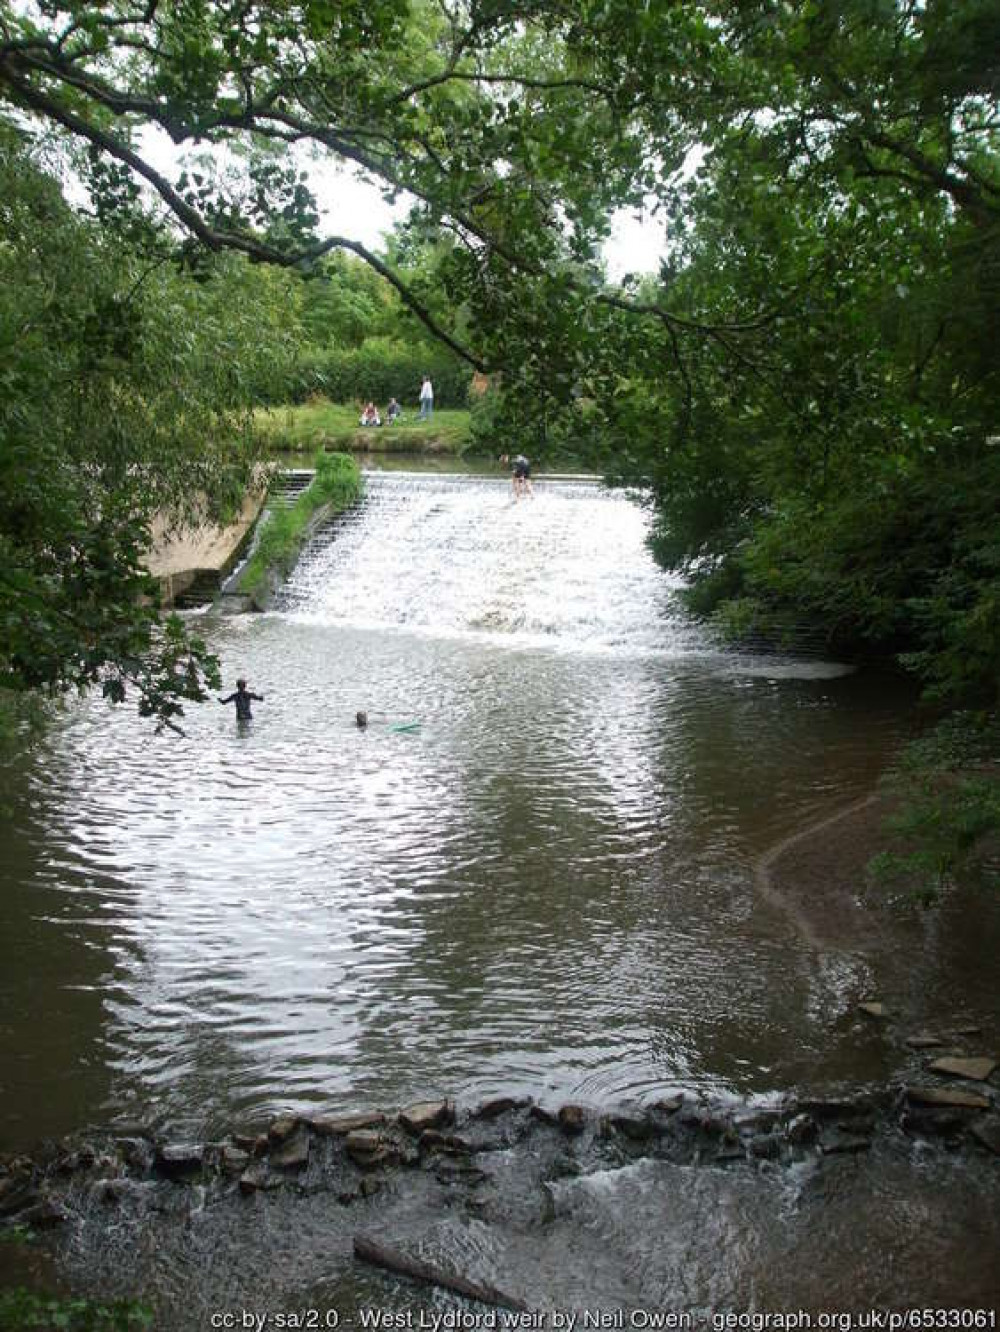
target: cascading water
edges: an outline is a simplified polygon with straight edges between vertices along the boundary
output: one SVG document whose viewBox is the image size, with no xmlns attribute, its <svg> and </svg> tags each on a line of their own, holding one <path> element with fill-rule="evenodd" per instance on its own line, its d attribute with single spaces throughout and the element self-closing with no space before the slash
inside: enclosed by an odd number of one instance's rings
<svg viewBox="0 0 1000 1332">
<path fill-rule="evenodd" d="M 279 608 L 302 618 L 372 629 L 404 629 L 438 636 L 493 637 L 504 646 L 545 647 L 567 652 L 668 652 L 701 645 L 703 641 L 677 611 L 674 582 L 655 569 L 644 543 L 646 524 L 643 509 L 588 483 L 552 483 L 539 489 L 534 499 L 513 503 L 508 486 L 496 480 L 375 473 L 367 478 L 367 497 L 358 511 L 339 521 L 334 541 L 321 536 L 305 554 L 279 601 Z"/>
</svg>

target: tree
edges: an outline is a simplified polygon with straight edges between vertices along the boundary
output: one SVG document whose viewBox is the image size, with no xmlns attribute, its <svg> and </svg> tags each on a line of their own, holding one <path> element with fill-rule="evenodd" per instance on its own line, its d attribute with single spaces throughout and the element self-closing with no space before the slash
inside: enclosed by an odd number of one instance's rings
<svg viewBox="0 0 1000 1332">
<path fill-rule="evenodd" d="M 624 409 L 633 454 L 623 471 L 652 481 L 658 503 L 657 544 L 664 561 L 689 569 L 701 609 L 722 603 L 730 622 L 779 632 L 785 624 L 819 625 L 834 651 L 902 651 L 940 702 L 995 706 L 1000 654 L 995 631 L 1000 554 L 993 515 L 1000 506 L 1000 454 L 995 437 L 1000 405 L 1000 373 L 989 350 L 1000 331 L 1000 165 L 997 108 L 978 46 L 996 21 L 994 7 L 842 3 L 835 6 L 742 6 L 731 36 L 744 86 L 755 74 L 758 110 L 747 91 L 748 113 L 715 136 L 700 175 L 681 193 L 673 216 L 681 237 L 657 302 L 703 326 L 702 336 L 677 347 L 658 386 L 639 368 L 634 379 L 656 404 L 657 435 Z"/>
<path fill-rule="evenodd" d="M 340 348 L 358 347 L 368 337 L 390 335 L 398 316 L 399 304 L 391 287 L 361 261 L 351 256 L 338 254 L 325 261 L 316 280 L 305 283 L 302 295 L 302 318 L 305 331 L 311 343 L 318 346 L 334 345 Z"/>
<path fill-rule="evenodd" d="M 0 123 L 0 359 L 3 389 L 0 399 L 0 686 L 56 692 L 98 684 L 116 702 L 135 690 L 141 711 L 168 723 L 215 678 L 214 660 L 174 617 L 161 624 L 153 585 L 143 570 L 154 514 L 188 521 L 220 516 L 241 499 L 254 459 L 245 418 L 245 385 L 281 356 L 284 336 L 278 303 L 262 301 L 260 283 L 247 283 L 243 260 L 227 259 L 197 281 L 177 265 L 175 248 L 164 237 L 162 254 L 139 253 L 108 231 L 73 214 L 52 177 L 39 169 L 22 134 Z"/>
</svg>

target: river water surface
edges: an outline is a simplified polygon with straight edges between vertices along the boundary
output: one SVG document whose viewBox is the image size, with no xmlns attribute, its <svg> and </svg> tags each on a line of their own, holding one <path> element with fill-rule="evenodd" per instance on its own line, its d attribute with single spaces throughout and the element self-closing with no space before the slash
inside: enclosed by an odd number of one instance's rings
<svg viewBox="0 0 1000 1332">
<path fill-rule="evenodd" d="M 189 709 L 183 739 L 94 698 L 69 705 L 31 756 L 5 771 L 1 1144 L 11 1147 L 87 1122 L 139 1116 L 177 1132 L 207 1133 L 265 1111 L 392 1105 L 438 1092 L 475 1099 L 510 1090 L 598 1105 L 655 1098 L 676 1089 L 748 1095 L 884 1072 L 881 1049 L 845 1018 L 875 983 L 871 959 L 850 953 L 817 959 L 786 914 L 754 892 L 753 864 L 777 838 L 866 793 L 905 729 L 897 693 L 824 661 L 744 656 L 720 649 L 681 616 L 674 581 L 655 568 L 645 547 L 646 515 L 638 504 L 585 483 L 547 482 L 519 506 L 499 480 L 402 474 L 371 475 L 364 505 L 313 542 L 274 611 L 261 616 L 204 615 L 199 624 L 222 660 L 227 691 L 240 674 L 265 698 L 246 727 L 216 702 Z"/>
</svg>

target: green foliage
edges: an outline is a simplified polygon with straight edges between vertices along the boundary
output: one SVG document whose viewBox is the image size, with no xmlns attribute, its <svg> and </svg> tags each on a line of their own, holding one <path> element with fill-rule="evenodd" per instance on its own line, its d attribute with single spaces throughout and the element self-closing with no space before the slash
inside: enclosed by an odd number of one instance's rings
<svg viewBox="0 0 1000 1332">
<path fill-rule="evenodd" d="M 955 713 L 938 724 L 928 735 L 908 746 L 884 783 L 888 791 L 901 799 L 899 811 L 888 820 L 888 830 L 902 839 L 905 850 L 879 853 L 869 866 L 879 882 L 913 884 L 919 900 L 927 904 L 958 879 L 973 878 L 1000 887 L 1000 722 L 977 714 Z"/>
<path fill-rule="evenodd" d="M 154 516 L 180 523 L 223 518 L 242 497 L 255 457 L 246 405 L 250 387 L 280 361 L 285 344 L 276 301 L 263 299 L 261 284 L 247 281 L 247 264 L 224 257 L 198 282 L 178 269 L 167 253 L 150 257 L 72 214 L 55 183 L 33 162 L 28 143 L 0 123 L 0 367 L 0 690 L 57 693 L 96 686 L 114 703 L 134 694 L 141 712 L 171 726 L 187 701 L 202 699 L 217 679 L 214 659 L 175 617 L 161 623 L 155 584 L 144 570 Z"/>
<path fill-rule="evenodd" d="M 315 459 L 316 475 L 308 487 L 290 508 L 268 508 L 256 547 L 242 574 L 239 587 L 256 605 L 261 606 L 269 588 L 272 576 L 286 577 L 294 565 L 311 520 L 321 507 L 333 514 L 341 513 L 359 500 L 363 484 L 359 468 L 354 459 L 345 454 L 320 452 Z"/>
<path fill-rule="evenodd" d="M 36 694 L 0 689 L 0 762 L 10 752 L 20 751 L 30 746 L 42 735 L 48 711 L 47 700 Z"/>
<path fill-rule="evenodd" d="M 25 1332 L 29 1329 L 36 1329 L 40 1332 L 138 1332 L 152 1326 L 152 1312 L 136 1301 L 100 1302 L 82 1298 L 64 1298 L 40 1295 L 24 1287 L 0 1292 L 0 1332 Z"/>
<path fill-rule="evenodd" d="M 301 318 L 308 342 L 312 347 L 347 349 L 360 346 L 367 338 L 390 338 L 399 331 L 401 304 L 397 295 L 387 282 L 363 262 L 350 256 L 338 254 L 332 256 L 303 284 Z"/>
<path fill-rule="evenodd" d="M 5 1225 L 0 1231 L 0 1244 L 9 1244 L 15 1246 L 23 1246 L 32 1243 L 35 1237 L 35 1232 L 28 1226 L 18 1223 Z"/>
<path fill-rule="evenodd" d="M 339 403 L 375 401 L 386 402 L 395 396 L 405 408 L 417 404 L 423 375 L 429 375 L 434 387 L 436 408 L 460 408 L 466 406 L 471 375 L 469 367 L 440 347 L 430 350 L 420 344 L 393 338 L 365 338 L 358 346 L 339 347 L 309 345 L 287 376 L 279 401 L 301 402 L 318 393 Z"/>
<path fill-rule="evenodd" d="M 360 496 L 362 484 L 359 468 L 354 459 L 344 454 L 320 452 L 316 457 L 314 464 L 316 472 L 313 482 L 299 501 L 309 516 L 322 504 L 332 505 L 335 512 L 339 512 L 355 502 Z"/>
<path fill-rule="evenodd" d="M 286 291 L 286 328 L 296 351 L 279 364 L 262 367 L 266 373 L 252 385 L 256 401 L 262 404 L 302 403 L 319 394 L 340 403 L 398 400 L 405 406 L 416 403 L 424 374 L 434 382 L 436 406 L 458 408 L 466 406 L 472 371 L 467 363 L 428 336 L 413 319 L 390 284 L 360 260 L 336 255 L 293 291 Z M 258 265 L 259 282 L 274 281 L 274 274 Z"/>
<path fill-rule="evenodd" d="M 1000 482 L 1000 368 L 990 351 L 1000 330 L 1000 178 L 995 107 L 979 100 L 982 65 L 968 49 L 969 33 L 990 25 L 979 3 L 921 9 L 888 3 L 873 30 L 863 3 L 832 7 L 749 4 L 730 11 L 730 57 L 720 65 L 720 111 L 710 117 L 703 164 L 667 198 L 675 245 L 655 290 L 645 289 L 647 345 L 628 347 L 628 364 L 605 374 L 598 396 L 619 449 L 619 474 L 652 484 L 657 509 L 652 546 L 661 560 L 690 574 L 690 604 L 739 633 L 765 633 L 777 641 L 804 625 L 832 651 L 851 656 L 896 654 L 919 675 L 934 702 L 995 707 L 1000 673 L 998 597 Z M 739 104 L 745 113 L 725 125 L 722 107 Z M 949 64 L 959 50 L 970 67 Z"/>
<path fill-rule="evenodd" d="M 550 396 L 540 399 L 533 395 L 521 396 L 491 388 L 474 400 L 471 417 L 471 452 L 481 456 L 524 453 L 533 459 L 552 465 L 599 471 L 607 467 L 608 459 L 602 417 L 590 400 L 578 399 L 564 404 Z"/>
</svg>

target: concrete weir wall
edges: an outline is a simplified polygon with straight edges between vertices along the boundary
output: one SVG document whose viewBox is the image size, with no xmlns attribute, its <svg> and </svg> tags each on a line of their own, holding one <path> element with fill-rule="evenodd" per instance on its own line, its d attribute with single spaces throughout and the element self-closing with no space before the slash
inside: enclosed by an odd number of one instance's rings
<svg viewBox="0 0 1000 1332">
<path fill-rule="evenodd" d="M 246 496 L 238 518 L 226 527 L 210 526 L 170 531 L 166 522 L 153 524 L 153 542 L 147 563 L 148 570 L 159 581 L 162 605 L 170 606 L 198 580 L 204 577 L 214 578 L 217 586 L 236 559 L 263 508 L 267 490 L 263 488 Z"/>
</svg>

